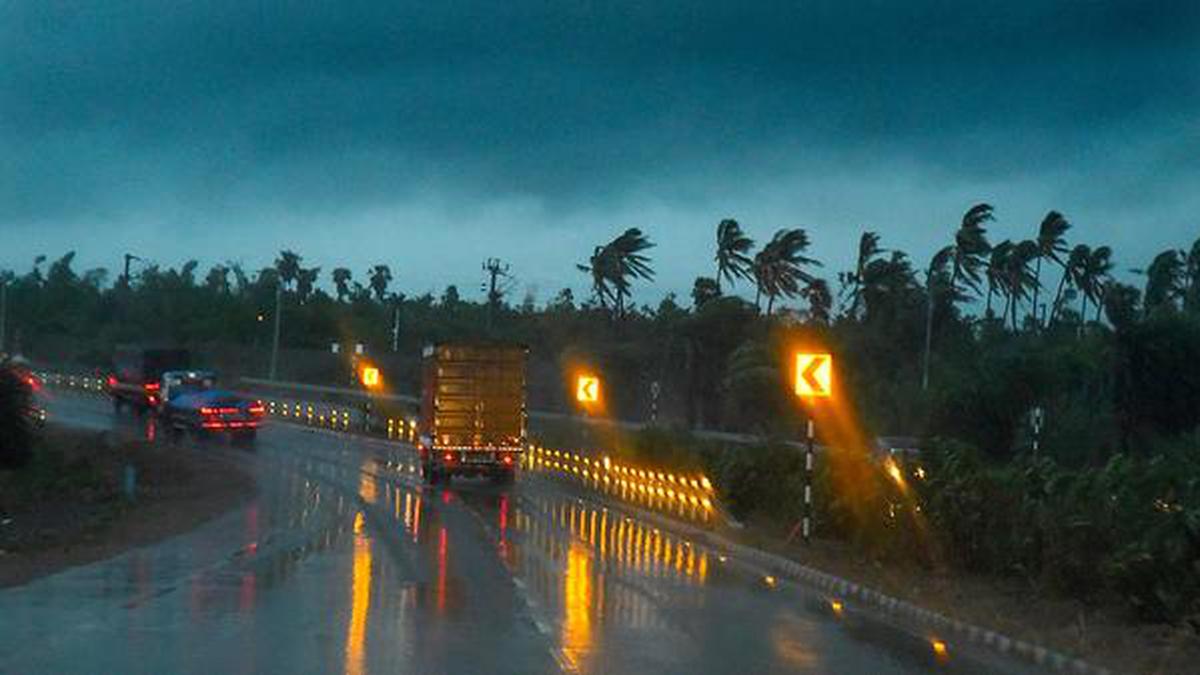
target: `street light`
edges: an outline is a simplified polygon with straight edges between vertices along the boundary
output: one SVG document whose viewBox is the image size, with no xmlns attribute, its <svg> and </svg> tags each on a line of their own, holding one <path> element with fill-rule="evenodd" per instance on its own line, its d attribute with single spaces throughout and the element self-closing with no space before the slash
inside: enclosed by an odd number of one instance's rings
<svg viewBox="0 0 1200 675">
<path fill-rule="evenodd" d="M 6 339 L 7 298 L 7 289 L 9 281 L 7 273 L 0 274 L 0 354 L 5 353 Z"/>
</svg>

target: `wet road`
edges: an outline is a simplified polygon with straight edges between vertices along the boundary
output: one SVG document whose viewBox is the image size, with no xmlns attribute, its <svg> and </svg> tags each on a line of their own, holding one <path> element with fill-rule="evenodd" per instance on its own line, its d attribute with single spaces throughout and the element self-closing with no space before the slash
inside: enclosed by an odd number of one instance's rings
<svg viewBox="0 0 1200 675">
<path fill-rule="evenodd" d="M 0 673 L 60 673 L 806 673 L 1027 672 L 950 646 L 950 657 L 938 659 L 925 636 L 910 635 L 849 611 L 834 613 L 825 599 L 792 584 L 767 585 L 759 573 L 736 560 L 544 482 L 522 480 L 512 487 L 465 480 L 445 489 L 420 486 L 408 448 L 277 423 L 262 432 L 254 454 L 212 445 L 198 451 L 219 453 L 254 474 L 261 492 L 252 502 L 190 533 L 104 561 L 0 592 Z M 145 434 L 132 418 L 116 418 L 101 401 L 61 394 L 50 407 L 53 418 L 82 426 Z"/>
</svg>

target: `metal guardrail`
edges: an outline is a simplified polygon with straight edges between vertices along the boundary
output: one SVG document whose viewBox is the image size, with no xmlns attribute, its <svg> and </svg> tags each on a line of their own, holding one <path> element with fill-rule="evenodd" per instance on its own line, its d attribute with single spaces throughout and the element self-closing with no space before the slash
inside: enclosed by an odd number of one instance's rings
<svg viewBox="0 0 1200 675">
<path fill-rule="evenodd" d="M 521 462 L 523 470 L 607 496 L 615 500 L 691 522 L 709 526 L 727 519 L 710 480 L 700 473 L 686 474 L 620 463 L 594 453 L 555 450 L 530 442 Z M 255 392 L 241 392 L 262 402 L 269 417 L 285 422 L 346 433 L 355 433 L 407 444 L 415 443 L 418 435 L 416 417 L 368 417 L 362 408 L 300 399 L 263 396 Z M 35 374 L 48 386 L 71 389 L 100 396 L 108 394 L 104 379 L 42 371 Z M 306 385 L 300 390 L 315 393 L 342 393 L 335 388 Z"/>
</svg>

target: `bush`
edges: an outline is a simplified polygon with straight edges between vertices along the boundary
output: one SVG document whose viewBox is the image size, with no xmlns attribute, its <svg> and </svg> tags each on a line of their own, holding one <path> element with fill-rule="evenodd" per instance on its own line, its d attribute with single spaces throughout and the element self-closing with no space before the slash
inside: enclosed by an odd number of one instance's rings
<svg viewBox="0 0 1200 675">
<path fill-rule="evenodd" d="M 30 460 L 32 452 L 33 433 L 28 415 L 32 393 L 28 384 L 12 367 L 0 363 L 0 469 L 13 469 L 22 467 Z"/>
</svg>

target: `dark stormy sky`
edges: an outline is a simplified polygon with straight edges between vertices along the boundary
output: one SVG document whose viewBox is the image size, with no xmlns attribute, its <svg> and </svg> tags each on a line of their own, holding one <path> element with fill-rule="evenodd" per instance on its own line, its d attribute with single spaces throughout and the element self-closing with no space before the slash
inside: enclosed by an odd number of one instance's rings
<svg viewBox="0 0 1200 675">
<path fill-rule="evenodd" d="M 713 229 L 721 217 L 736 217 L 759 239 L 784 226 L 807 226 L 830 275 L 847 265 L 864 227 L 924 261 L 970 204 L 984 199 L 997 206 L 996 238 L 1029 236 L 1047 208 L 1061 209 L 1077 225 L 1072 239 L 1114 245 L 1121 268 L 1139 266 L 1160 249 L 1200 237 L 1200 2 L 927 2 L 569 2 L 253 2 L 248 0 L 52 2 L 0 3 L 0 268 L 28 269 L 32 256 L 79 249 L 80 266 L 116 266 L 127 249 L 169 266 L 197 257 L 203 266 L 230 259 L 258 268 L 287 246 L 324 268 L 389 263 L 405 293 L 439 290 L 449 282 L 476 292 L 482 259 L 492 254 L 513 262 L 518 295 L 531 288 L 543 300 L 561 286 L 587 287 L 573 265 L 623 227 L 641 226 L 654 241 L 658 283 L 640 296 L 650 302 L 669 289 L 685 293 L 696 273 L 711 273 Z"/>
</svg>

